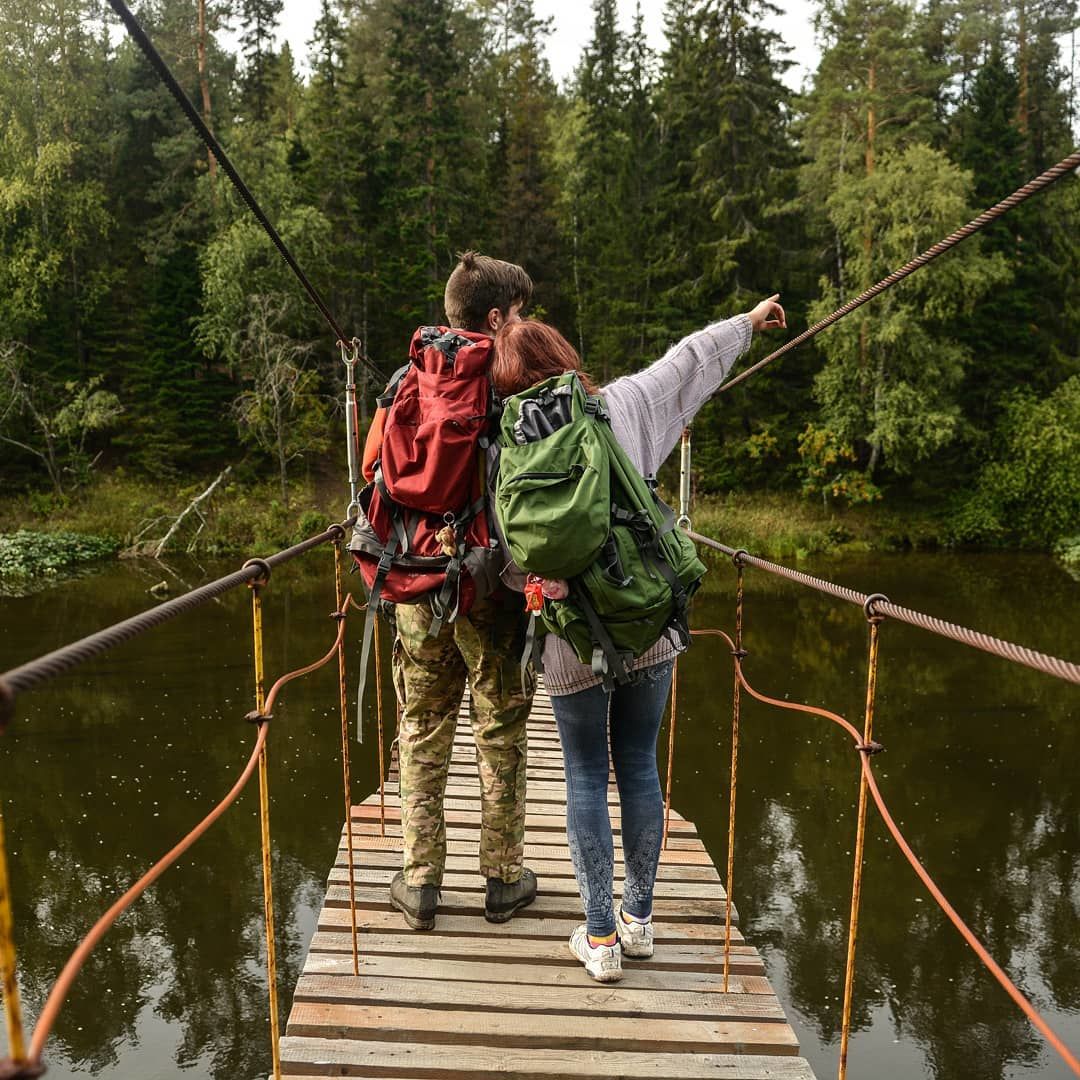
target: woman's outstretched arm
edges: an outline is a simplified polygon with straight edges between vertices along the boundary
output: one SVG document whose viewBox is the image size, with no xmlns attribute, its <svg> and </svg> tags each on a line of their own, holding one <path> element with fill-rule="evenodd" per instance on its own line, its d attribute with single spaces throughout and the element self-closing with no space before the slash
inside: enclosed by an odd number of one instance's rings
<svg viewBox="0 0 1080 1080">
<path fill-rule="evenodd" d="M 678 442 L 683 429 L 726 378 L 735 362 L 748 349 L 753 331 L 787 327 L 785 314 L 776 294 L 744 314 L 708 326 L 685 337 L 647 369 L 616 380 L 601 391 L 613 413 L 617 427 L 625 423 L 627 437 L 640 448 L 642 471 L 647 475 L 656 471 Z M 624 432 L 616 430 L 615 434 L 625 446 Z"/>
</svg>

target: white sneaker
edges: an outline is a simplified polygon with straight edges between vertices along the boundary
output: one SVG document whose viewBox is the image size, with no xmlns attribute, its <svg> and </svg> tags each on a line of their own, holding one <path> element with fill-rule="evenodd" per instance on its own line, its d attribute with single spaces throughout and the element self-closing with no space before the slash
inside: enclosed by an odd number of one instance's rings
<svg viewBox="0 0 1080 1080">
<path fill-rule="evenodd" d="M 572 932 L 569 942 L 570 951 L 583 963 L 587 972 L 594 980 L 605 983 L 619 981 L 623 975 L 621 960 L 621 948 L 617 939 L 613 946 L 592 946 L 588 939 L 587 926 L 583 923 Z"/>
<path fill-rule="evenodd" d="M 617 933 L 623 954 L 630 958 L 647 958 L 652 957 L 654 950 L 654 932 L 652 920 L 643 923 L 636 920 L 627 923 L 623 916 L 621 904 L 616 914 L 616 923 Z"/>
</svg>

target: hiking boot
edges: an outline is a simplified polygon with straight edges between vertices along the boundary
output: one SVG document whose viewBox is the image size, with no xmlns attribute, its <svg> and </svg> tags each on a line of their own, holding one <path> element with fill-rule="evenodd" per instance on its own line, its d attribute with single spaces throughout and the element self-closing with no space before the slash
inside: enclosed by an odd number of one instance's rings
<svg viewBox="0 0 1080 1080">
<path fill-rule="evenodd" d="M 616 914 L 616 930 L 621 947 L 623 956 L 630 958 L 650 958 L 654 951 L 654 932 L 651 918 L 645 922 L 638 921 L 631 916 L 624 917 L 621 904 Z"/>
<path fill-rule="evenodd" d="M 606 983 L 622 980 L 621 948 L 617 938 L 614 945 L 608 946 L 603 945 L 593 946 L 589 941 L 586 924 L 582 924 L 575 929 L 571 935 L 569 942 L 570 951 L 584 964 L 587 973 L 596 981 Z"/>
<path fill-rule="evenodd" d="M 406 884 L 403 873 L 399 870 L 392 880 L 390 888 L 390 900 L 393 907 L 402 912 L 408 925 L 415 930 L 429 930 L 434 927 L 439 893 L 438 887 L 432 884 L 413 887 Z"/>
<path fill-rule="evenodd" d="M 488 877 L 487 883 L 484 915 L 488 922 L 499 923 L 508 921 L 518 909 L 528 905 L 536 898 L 537 882 L 535 874 L 530 869 L 524 868 L 518 882 L 506 883 L 498 878 Z"/>
</svg>

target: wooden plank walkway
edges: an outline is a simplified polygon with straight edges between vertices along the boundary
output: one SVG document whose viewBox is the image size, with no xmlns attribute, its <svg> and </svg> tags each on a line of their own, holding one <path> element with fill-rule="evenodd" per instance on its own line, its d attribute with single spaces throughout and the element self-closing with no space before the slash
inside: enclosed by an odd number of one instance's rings
<svg viewBox="0 0 1080 1080">
<path fill-rule="evenodd" d="M 692 824 L 673 813 L 668 846 L 662 856 L 655 897 L 656 953 L 649 961 L 624 960 L 624 980 L 607 986 L 593 982 L 567 948 L 569 933 L 583 918 L 565 834 L 565 788 L 561 754 L 549 698 L 538 693 L 529 722 L 528 797 L 525 862 L 537 872 L 540 890 L 536 901 L 504 925 L 492 925 L 483 919 L 484 888 L 477 871 L 479 808 L 475 755 L 465 701 L 460 715 L 446 797 L 448 858 L 437 924 L 432 932 L 412 932 L 388 901 L 388 884 L 401 863 L 400 800 L 394 771 L 386 788 L 386 836 L 380 835 L 378 793 L 353 808 L 351 823 L 355 852 L 361 974 L 353 975 L 345 832 L 281 1045 L 282 1072 L 293 1077 L 353 1076 L 435 1080 L 494 1075 L 522 1080 L 550 1080 L 554 1077 L 699 1078 L 814 1080 L 755 950 L 735 931 L 729 993 L 722 992 L 724 893 L 720 878 Z M 617 863 L 621 856 L 618 802 L 611 789 Z"/>
</svg>

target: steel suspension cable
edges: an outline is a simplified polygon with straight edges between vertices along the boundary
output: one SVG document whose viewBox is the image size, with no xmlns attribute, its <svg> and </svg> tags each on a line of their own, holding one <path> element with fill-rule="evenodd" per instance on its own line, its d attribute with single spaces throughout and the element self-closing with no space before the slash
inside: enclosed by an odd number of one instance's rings
<svg viewBox="0 0 1080 1080">
<path fill-rule="evenodd" d="M 713 539 L 688 529 L 686 534 L 696 542 L 731 557 L 738 554 L 745 563 L 866 609 L 869 602 L 874 612 L 953 640 L 1072 683 L 1080 684 L 1080 664 L 1075 663 L 895 604 L 877 594 L 866 594 L 736 550 Z"/>
<path fill-rule="evenodd" d="M 215 157 L 233 184 L 241 198 L 262 227 L 311 300 L 333 331 L 338 342 L 349 342 L 349 337 L 333 315 L 323 298 L 304 272 L 219 143 L 145 32 L 123 0 L 109 0 L 110 5 L 178 104 L 211 154 Z M 382 372 L 360 351 L 357 358 L 378 378 L 383 378 Z"/>
<path fill-rule="evenodd" d="M 718 392 L 723 392 L 744 381 L 768 364 L 796 348 L 826 328 L 957 245 L 1029 198 L 1045 189 L 1070 172 L 1080 170 L 1080 150 L 1076 150 L 1057 164 L 1012 193 L 971 221 L 908 262 L 764 358 L 721 385 Z"/>
</svg>

